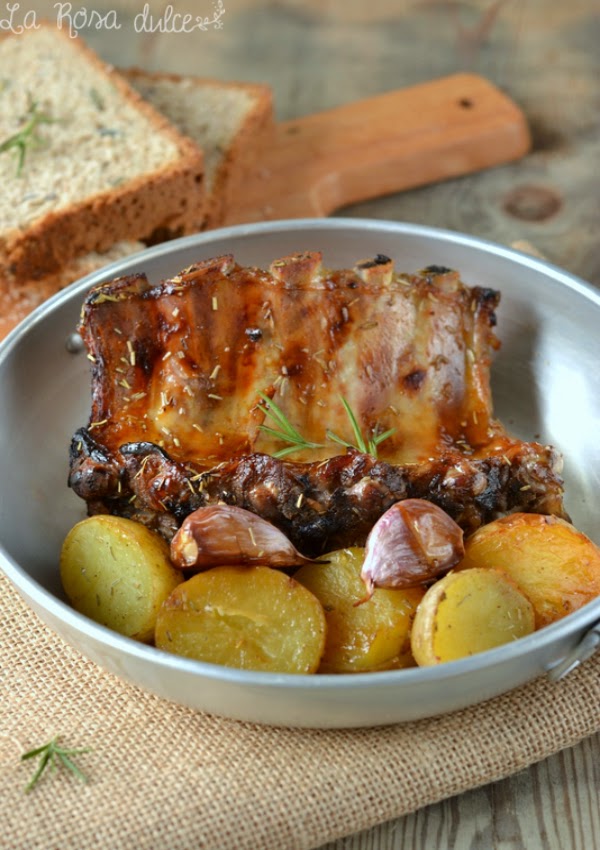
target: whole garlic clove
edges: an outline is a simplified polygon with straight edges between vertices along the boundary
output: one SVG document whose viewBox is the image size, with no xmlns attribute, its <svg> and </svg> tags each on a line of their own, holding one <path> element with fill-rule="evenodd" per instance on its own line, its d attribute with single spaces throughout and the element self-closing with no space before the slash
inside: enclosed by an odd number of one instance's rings
<svg viewBox="0 0 600 850">
<path fill-rule="evenodd" d="M 188 516 L 171 541 L 171 559 L 178 568 L 192 568 L 205 569 L 218 566 L 247 566 L 262 565 L 277 568 L 293 567 L 314 562 L 299 553 L 283 532 L 257 515 L 238 507 L 224 504 L 213 506 L 201 507 Z"/>
<path fill-rule="evenodd" d="M 407 588 L 428 583 L 457 564 L 464 555 L 463 531 L 442 509 L 430 502 L 419 499 L 406 499 L 395 504 L 379 518 L 367 538 L 361 576 L 367 587 L 369 599 L 375 587 L 394 588 Z"/>
</svg>

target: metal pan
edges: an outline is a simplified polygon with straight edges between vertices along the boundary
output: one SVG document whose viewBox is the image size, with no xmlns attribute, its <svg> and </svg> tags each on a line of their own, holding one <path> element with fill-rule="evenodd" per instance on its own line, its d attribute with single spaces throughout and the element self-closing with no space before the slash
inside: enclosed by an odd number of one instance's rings
<svg viewBox="0 0 600 850">
<path fill-rule="evenodd" d="M 493 387 L 497 416 L 519 437 L 551 443 L 565 453 L 566 506 L 579 528 L 600 543 L 600 520 L 596 498 L 600 488 L 600 292 L 556 267 L 517 252 L 464 235 L 401 223 L 334 218 L 325 220 L 297 220 L 241 226 L 206 233 L 158 246 L 91 275 L 54 297 L 19 326 L 0 347 L 0 566 L 41 619 L 78 651 L 111 672 L 172 701 L 227 717 L 268 724 L 329 728 L 387 724 L 450 712 L 505 692 L 541 675 L 561 676 L 600 643 L 600 598 L 559 622 L 515 643 L 440 667 L 350 675 L 305 677 L 247 672 L 178 658 L 119 636 L 74 612 L 63 600 L 57 566 L 61 543 L 69 527 L 83 516 L 83 504 L 67 489 L 67 448 L 74 429 L 87 421 L 89 410 L 89 365 L 83 353 L 71 353 L 68 340 L 75 328 L 84 293 L 94 282 L 140 270 L 156 281 L 196 261 L 232 251 L 240 263 L 265 265 L 278 256 L 309 249 L 323 251 L 326 265 L 343 267 L 380 252 L 393 257 L 398 268 L 411 271 L 433 263 L 458 269 L 467 283 L 488 286 L 502 291 L 498 330 L 503 345 L 493 365 Z"/>
</svg>

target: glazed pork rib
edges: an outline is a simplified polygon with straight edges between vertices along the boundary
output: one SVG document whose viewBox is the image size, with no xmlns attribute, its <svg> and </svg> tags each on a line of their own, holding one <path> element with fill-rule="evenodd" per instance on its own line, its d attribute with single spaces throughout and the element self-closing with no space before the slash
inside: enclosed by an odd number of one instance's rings
<svg viewBox="0 0 600 850">
<path fill-rule="evenodd" d="M 504 512 L 524 510 L 564 515 L 559 455 L 550 447 L 515 440 L 493 418 L 489 376 L 498 292 L 464 285 L 455 271 L 433 266 L 414 276 L 395 273 L 391 259 L 380 255 L 349 270 L 326 271 L 318 253 L 308 252 L 274 261 L 268 271 L 238 266 L 230 255 L 198 263 L 171 279 L 152 286 L 142 274 L 126 277 L 95 287 L 84 302 L 80 328 L 92 365 L 92 410 L 89 425 L 76 433 L 71 444 L 70 485 L 87 502 L 90 513 L 109 512 L 139 519 L 170 537 L 191 510 L 220 500 L 253 510 L 282 528 L 302 552 L 314 555 L 332 547 L 362 544 L 372 524 L 394 502 L 407 496 L 429 498 L 445 509 L 468 531 Z M 368 439 L 394 429 L 378 446 L 378 458 L 335 443 L 330 434 L 357 445 L 345 401 Z M 305 442 L 294 448 L 272 431 L 282 430 L 273 415 L 279 409 Z"/>
</svg>

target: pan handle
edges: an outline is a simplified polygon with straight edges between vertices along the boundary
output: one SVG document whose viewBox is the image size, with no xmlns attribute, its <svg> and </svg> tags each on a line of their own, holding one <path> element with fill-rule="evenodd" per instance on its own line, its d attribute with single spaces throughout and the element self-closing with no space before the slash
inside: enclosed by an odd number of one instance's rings
<svg viewBox="0 0 600 850">
<path fill-rule="evenodd" d="M 582 663 L 591 657 L 600 646 L 600 621 L 587 631 L 575 647 L 561 660 L 549 668 L 547 675 L 551 681 L 558 681 L 566 676 Z"/>
</svg>

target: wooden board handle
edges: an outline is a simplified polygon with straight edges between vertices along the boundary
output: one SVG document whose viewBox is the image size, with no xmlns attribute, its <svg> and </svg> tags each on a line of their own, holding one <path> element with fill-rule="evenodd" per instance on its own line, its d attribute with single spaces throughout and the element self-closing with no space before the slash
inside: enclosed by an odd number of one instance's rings
<svg viewBox="0 0 600 850">
<path fill-rule="evenodd" d="M 345 205 L 462 175 L 519 158 L 529 151 L 531 141 L 528 126 L 521 110 L 485 78 L 472 74 L 462 73 L 353 103 L 277 125 L 272 143 L 261 158 L 260 166 L 248 178 L 242 189 L 243 198 L 228 219 L 228 223 L 306 216 L 325 216 Z"/>
</svg>

